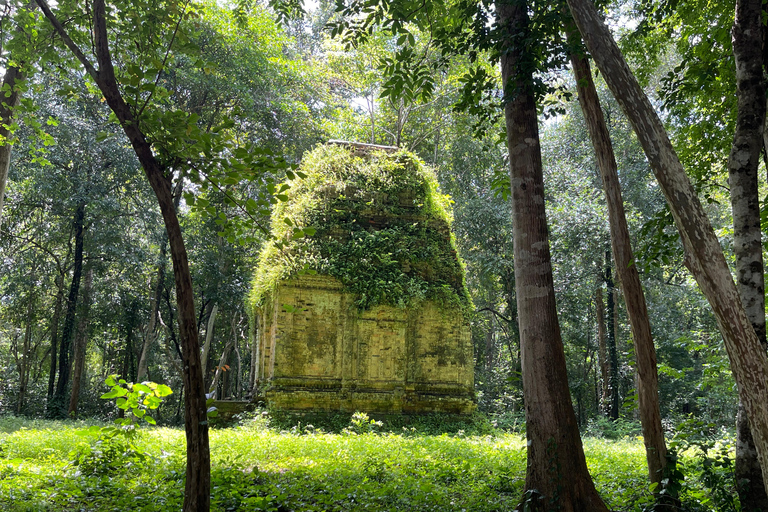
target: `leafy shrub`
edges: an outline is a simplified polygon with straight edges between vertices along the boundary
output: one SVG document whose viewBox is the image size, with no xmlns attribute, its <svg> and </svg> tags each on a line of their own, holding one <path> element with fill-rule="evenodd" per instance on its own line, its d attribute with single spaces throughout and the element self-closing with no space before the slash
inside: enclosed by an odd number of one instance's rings
<svg viewBox="0 0 768 512">
<path fill-rule="evenodd" d="M 94 426 L 80 433 L 83 435 L 98 434 L 97 440 L 92 444 L 81 443 L 73 457 L 72 464 L 78 467 L 81 473 L 89 475 L 104 475 L 123 468 L 142 465 L 150 459 L 149 455 L 136 447 L 137 430 L 141 421 L 154 425 L 156 421 L 147 412 L 157 409 L 165 396 L 172 394 L 172 390 L 167 386 L 153 382 L 129 383 L 115 375 L 111 375 L 104 381 L 112 389 L 100 397 L 106 400 L 116 399 L 116 406 L 125 412 L 125 417 L 114 419 L 114 426 L 98 427 Z"/>
<path fill-rule="evenodd" d="M 671 494 L 679 496 L 683 508 L 692 512 L 715 510 L 722 512 L 736 512 L 741 509 L 738 502 L 734 468 L 734 439 L 723 430 L 718 428 L 712 423 L 706 423 L 698 419 L 691 417 L 676 425 L 675 434 L 668 445 L 668 458 L 669 466 L 664 484 Z"/>
<path fill-rule="evenodd" d="M 635 437 L 641 434 L 641 426 L 639 421 L 620 418 L 617 420 L 613 420 L 603 417 L 598 417 L 589 419 L 583 436 L 615 440 Z"/>
<path fill-rule="evenodd" d="M 348 434 L 360 434 L 373 433 L 383 426 L 383 422 L 370 419 L 367 413 L 361 412 L 355 412 L 351 417 L 349 426 L 345 428 L 342 432 Z"/>
</svg>

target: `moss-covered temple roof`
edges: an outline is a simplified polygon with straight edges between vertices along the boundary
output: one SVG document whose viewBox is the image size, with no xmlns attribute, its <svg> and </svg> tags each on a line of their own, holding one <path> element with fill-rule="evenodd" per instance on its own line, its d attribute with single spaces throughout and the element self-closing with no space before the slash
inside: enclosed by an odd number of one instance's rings
<svg viewBox="0 0 768 512">
<path fill-rule="evenodd" d="M 411 153 L 375 151 L 361 157 L 343 146 L 325 144 L 306 154 L 299 169 L 303 178 L 289 181 L 288 200 L 277 204 L 272 213 L 272 238 L 262 251 L 252 286 L 250 301 L 252 307 L 266 306 L 280 281 L 308 271 L 336 277 L 347 292 L 352 293 L 360 310 L 381 304 L 405 307 L 427 299 L 468 312 L 471 306 L 464 279 L 464 272 L 450 228 L 452 217 L 449 197 L 440 193 L 434 172 Z M 313 236 L 295 236 L 301 228 Z"/>
</svg>

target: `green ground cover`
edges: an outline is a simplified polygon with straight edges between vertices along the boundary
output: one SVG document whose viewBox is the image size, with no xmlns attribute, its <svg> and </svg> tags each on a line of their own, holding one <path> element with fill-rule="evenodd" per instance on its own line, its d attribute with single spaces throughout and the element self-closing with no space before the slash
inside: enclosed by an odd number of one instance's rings
<svg viewBox="0 0 768 512">
<path fill-rule="evenodd" d="M 360 425 L 341 433 L 325 433 L 311 426 L 298 426 L 290 430 L 267 428 L 264 420 L 250 420 L 238 427 L 215 429 L 211 431 L 212 476 L 212 510 L 287 511 L 512 511 L 521 496 L 525 473 L 525 438 L 519 434 L 468 435 L 460 430 L 451 434 L 427 434 L 414 427 L 400 427 L 400 432 L 374 433 Z M 130 449 L 118 442 L 98 445 L 94 423 L 20 420 L 0 417 L 0 502 L 3 512 L 30 511 L 162 511 L 181 510 L 184 472 L 184 432 L 173 428 L 147 428 L 139 432 L 135 446 L 149 456 L 143 458 L 132 455 Z M 642 444 L 637 438 L 617 440 L 587 438 L 584 443 L 590 469 L 600 492 L 613 510 L 641 511 L 649 502 Z M 693 493 L 706 490 L 706 482 L 688 478 L 686 499 L 695 505 L 686 510 L 725 510 L 718 505 L 707 505 L 693 497 Z"/>
</svg>

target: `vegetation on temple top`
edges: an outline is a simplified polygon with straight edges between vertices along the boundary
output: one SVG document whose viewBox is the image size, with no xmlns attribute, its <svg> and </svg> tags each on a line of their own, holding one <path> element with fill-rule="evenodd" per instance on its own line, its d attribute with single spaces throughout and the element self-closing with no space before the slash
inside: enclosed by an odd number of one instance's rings
<svg viewBox="0 0 768 512">
<path fill-rule="evenodd" d="M 449 197 L 440 193 L 435 174 L 415 156 L 405 151 L 390 153 L 379 151 L 362 158 L 339 146 L 328 145 L 319 147 L 305 156 L 299 173 L 287 183 L 284 200 L 275 207 L 272 217 L 272 240 L 262 251 L 250 295 L 251 305 L 257 307 L 267 304 L 273 291 L 280 281 L 308 272 L 332 276 L 341 282 L 345 290 L 354 295 L 356 305 L 362 310 L 381 304 L 403 307 L 427 300 L 453 305 L 468 311 L 471 303 L 465 284 L 463 266 L 457 254 L 455 241 L 450 231 L 452 216 Z"/>
</svg>

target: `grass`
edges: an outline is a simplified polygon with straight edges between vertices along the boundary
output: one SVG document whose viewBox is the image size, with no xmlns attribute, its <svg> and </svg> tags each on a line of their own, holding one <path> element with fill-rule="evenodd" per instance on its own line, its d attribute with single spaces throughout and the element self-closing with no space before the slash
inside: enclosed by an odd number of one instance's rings
<svg viewBox="0 0 768 512">
<path fill-rule="evenodd" d="M 309 426 L 288 431 L 267 428 L 263 421 L 250 421 L 243 427 L 211 430 L 212 484 L 212 510 L 295 511 L 512 511 L 522 495 L 526 466 L 524 437 L 518 434 L 466 435 L 460 430 L 454 434 L 429 435 L 407 427 L 396 433 L 326 433 Z M 27 421 L 16 418 L 0 418 L 0 502 L 3 512 L 30 511 L 168 511 L 181 509 L 184 473 L 184 433 L 181 429 L 157 428 L 141 430 L 134 444 L 150 456 L 145 460 L 125 456 L 125 445 L 115 450 L 94 444 L 98 438 L 92 423 Z M 637 438 L 614 441 L 587 438 L 584 444 L 590 470 L 598 489 L 612 510 L 640 511 L 649 501 L 643 446 Z M 90 465 L 71 462 L 90 454 Z"/>
</svg>

